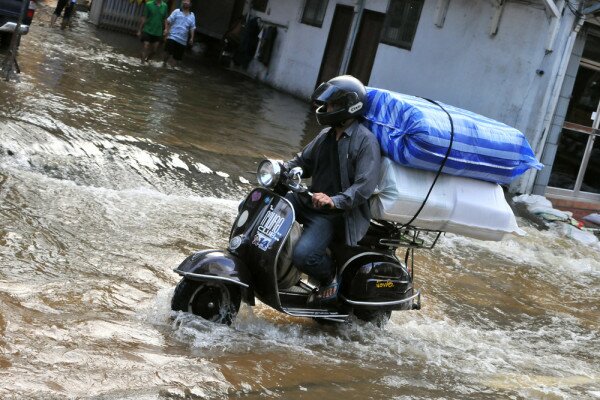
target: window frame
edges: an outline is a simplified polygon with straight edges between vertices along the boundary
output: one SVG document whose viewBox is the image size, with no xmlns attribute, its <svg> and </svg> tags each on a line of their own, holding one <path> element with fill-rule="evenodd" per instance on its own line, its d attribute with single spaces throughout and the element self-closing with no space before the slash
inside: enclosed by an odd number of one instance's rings
<svg viewBox="0 0 600 400">
<path fill-rule="evenodd" d="M 329 0 L 305 0 L 300 19 L 300 23 L 303 24 L 316 27 L 321 28 L 323 24 L 327 10 Z M 318 12 L 322 10 L 322 16 L 320 21 L 314 19 L 310 21 L 306 20 L 307 8 L 310 4 L 318 4 L 322 7 L 321 9 L 315 8 L 315 15 L 318 16 Z"/>
<path fill-rule="evenodd" d="M 267 9 L 269 0 L 253 0 L 252 3 L 252 10 L 259 12 L 265 13 Z M 257 1 L 260 3 L 258 7 L 257 7 L 256 3 Z"/>
<path fill-rule="evenodd" d="M 381 34 L 380 43 L 401 48 L 410 51 L 412 48 L 420 20 L 425 0 L 389 0 L 388 7 Z M 409 16 L 410 6 L 414 5 L 419 7 L 417 16 L 414 22 L 414 30 L 410 32 L 411 36 L 409 41 L 393 40 L 389 39 L 389 35 L 387 33 L 392 21 L 392 17 L 390 15 L 390 10 L 397 4 L 402 3 L 400 2 L 406 3 L 405 7 L 403 11 L 403 15 L 399 18 L 400 22 L 399 26 L 396 28 L 401 30 L 398 36 L 401 37 L 406 34 L 406 27 Z"/>
</svg>

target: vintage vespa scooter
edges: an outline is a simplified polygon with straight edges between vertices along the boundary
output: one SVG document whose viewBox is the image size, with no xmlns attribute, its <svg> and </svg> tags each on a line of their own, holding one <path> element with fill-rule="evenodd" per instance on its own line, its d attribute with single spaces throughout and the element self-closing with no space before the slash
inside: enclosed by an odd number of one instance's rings
<svg viewBox="0 0 600 400">
<path fill-rule="evenodd" d="M 238 215 L 231 230 L 229 244 L 226 250 L 203 250 L 189 256 L 174 271 L 182 276 L 172 298 L 172 310 L 189 312 L 211 321 L 229 324 L 233 322 L 242 300 L 251 306 L 255 306 L 255 298 L 274 309 L 292 316 L 313 318 L 321 322 L 327 321 L 344 322 L 353 314 L 357 319 L 383 325 L 390 317 L 392 310 L 420 309 L 420 291 L 413 288 L 413 253 L 415 248 L 433 248 L 441 232 L 429 232 L 385 221 L 372 221 L 368 232 L 358 246 L 335 245 L 330 248 L 340 285 L 337 304 L 323 306 L 307 306 L 307 299 L 317 285 L 306 275 L 302 275 L 291 263 L 292 250 L 301 233 L 300 225 L 295 221 L 294 208 L 284 196 L 289 190 L 311 195 L 301 183 L 302 169 L 298 167 L 287 171 L 280 161 L 263 160 L 258 167 L 257 180 L 261 187 L 254 188 L 240 205 Z M 404 262 L 400 261 L 395 254 L 398 247 L 407 247 Z"/>
</svg>

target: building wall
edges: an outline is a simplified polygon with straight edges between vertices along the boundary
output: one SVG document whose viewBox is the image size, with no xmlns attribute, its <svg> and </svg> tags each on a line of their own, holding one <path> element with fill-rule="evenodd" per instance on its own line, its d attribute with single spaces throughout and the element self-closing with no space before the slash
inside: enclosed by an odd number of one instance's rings
<svg viewBox="0 0 600 400">
<path fill-rule="evenodd" d="M 255 60 L 250 66 L 248 72 L 252 75 L 276 87 L 300 97 L 308 98 L 314 89 L 319 72 L 329 30 L 333 17 L 336 4 L 354 5 L 353 1 L 329 1 L 323 24 L 321 28 L 300 23 L 304 4 L 304 0 L 271 0 L 265 13 L 255 12 L 253 13 L 267 23 L 273 23 L 279 26 L 277 39 L 273 52 L 273 57 L 268 69 Z M 384 8 L 387 4 L 387 0 L 376 0 L 375 3 Z"/>
<path fill-rule="evenodd" d="M 558 137 L 564 118 L 564 110 L 572 89 L 574 67 L 570 65 L 564 84 L 560 77 L 563 55 L 572 56 L 568 38 L 575 24 L 576 17 L 562 4 L 562 16 L 552 42 L 553 19 L 548 16 L 542 0 L 506 0 L 496 35 L 490 35 L 492 20 L 497 9 L 492 1 L 451 0 L 442 28 L 435 26 L 436 0 L 425 0 L 411 51 L 384 44 L 379 45 L 368 85 L 442 101 L 503 122 L 524 132 L 534 150 L 546 167 L 539 173 L 526 173 L 511 185 L 514 191 L 531 192 L 534 185 L 536 193 L 542 193 L 548 181 L 556 150 Z M 360 1 L 330 0 L 322 27 L 318 28 L 299 23 L 305 0 L 279 0 L 269 2 L 268 12 L 256 14 L 265 20 L 282 25 L 274 50 L 274 58 L 268 68 L 254 61 L 249 70 L 251 74 L 275 87 L 307 99 L 315 87 L 336 5 L 341 4 L 354 6 Z M 365 0 L 366 9 L 386 13 L 389 0 Z M 558 85 L 562 85 L 561 97 L 553 110 Z M 550 132 L 545 136 L 544 129 L 551 120 Z M 578 64 L 577 52 L 570 64 Z M 551 52 L 546 49 L 551 42 Z"/>
<path fill-rule="evenodd" d="M 546 93 L 566 42 L 566 37 L 574 18 L 567 14 L 555 45 L 555 51 L 546 55 L 545 47 L 550 31 L 550 22 L 542 6 L 538 7 L 515 2 L 508 2 L 504 9 L 497 34 L 491 37 L 489 33 L 494 9 L 488 1 L 451 0 L 443 28 L 438 28 L 433 24 L 436 1 L 426 1 L 411 52 L 387 45 L 380 45 L 370 84 L 377 87 L 384 87 L 401 92 L 436 99 L 499 120 L 524 132 L 531 141 L 535 136 Z M 535 71 L 545 71 L 542 76 Z"/>
<path fill-rule="evenodd" d="M 434 19 L 437 0 L 426 0 L 411 51 L 384 44 L 379 45 L 369 85 L 438 100 L 502 121 L 523 131 L 531 141 L 535 138 L 541 124 L 548 101 L 549 90 L 575 17 L 566 9 L 553 51 L 548 54 L 545 50 L 551 28 L 551 20 L 547 15 L 542 2 L 508 1 L 504 9 L 497 34 L 490 37 L 491 22 L 495 9 L 490 1 L 454 0 L 450 2 L 443 28 L 435 27 Z M 336 4 L 355 5 L 354 1 L 329 1 L 322 29 L 299 23 L 304 4 L 302 0 L 270 0 L 267 12 L 255 14 L 263 19 L 287 27 L 279 29 L 273 57 L 268 69 L 254 60 L 249 72 L 258 78 L 278 88 L 302 97 L 308 97 L 315 86 Z M 365 1 L 367 9 L 383 12 L 387 10 L 388 0 Z"/>
</svg>

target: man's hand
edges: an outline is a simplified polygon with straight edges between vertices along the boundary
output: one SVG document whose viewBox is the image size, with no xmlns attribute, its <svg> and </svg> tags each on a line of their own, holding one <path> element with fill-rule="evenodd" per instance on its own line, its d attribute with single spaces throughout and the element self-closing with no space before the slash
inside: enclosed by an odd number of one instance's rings
<svg viewBox="0 0 600 400">
<path fill-rule="evenodd" d="M 312 203 L 314 207 L 319 208 L 327 207 L 332 209 L 336 207 L 335 206 L 331 198 L 327 195 L 323 193 L 314 193 L 312 197 Z"/>
<path fill-rule="evenodd" d="M 137 36 L 140 37 L 141 37 L 141 32 L 142 34 L 141 30 L 138 30 L 137 32 Z"/>
</svg>

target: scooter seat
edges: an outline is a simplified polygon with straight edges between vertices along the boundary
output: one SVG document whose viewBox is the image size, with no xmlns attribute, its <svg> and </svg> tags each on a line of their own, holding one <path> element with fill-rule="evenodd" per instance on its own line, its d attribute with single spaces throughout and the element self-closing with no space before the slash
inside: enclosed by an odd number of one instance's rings
<svg viewBox="0 0 600 400">
<path fill-rule="evenodd" d="M 380 239 L 389 238 L 393 238 L 397 234 L 396 232 L 397 228 L 396 228 L 395 224 L 388 221 L 380 220 L 371 220 L 368 231 L 363 238 L 358 243 L 359 246 L 374 248 L 388 249 L 388 246 L 380 244 Z"/>
</svg>

